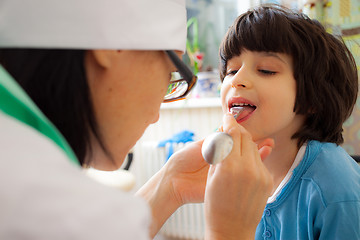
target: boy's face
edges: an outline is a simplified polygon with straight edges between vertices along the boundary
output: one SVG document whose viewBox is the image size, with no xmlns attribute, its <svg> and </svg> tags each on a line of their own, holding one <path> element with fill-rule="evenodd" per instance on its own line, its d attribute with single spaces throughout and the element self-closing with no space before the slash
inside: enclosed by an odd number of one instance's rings
<svg viewBox="0 0 360 240">
<path fill-rule="evenodd" d="M 242 111 L 237 118 L 237 122 L 246 128 L 252 134 L 254 142 L 267 138 L 273 138 L 275 142 L 290 141 L 291 137 L 304 123 L 304 117 L 300 115 L 296 115 L 293 110 L 296 96 L 296 82 L 293 76 L 292 59 L 288 54 L 261 52 L 255 52 L 244 50 L 240 56 L 236 56 L 227 61 L 227 71 L 222 85 L 221 92 L 222 108 L 224 113 L 230 112 L 233 107 L 236 107 Z"/>
</svg>

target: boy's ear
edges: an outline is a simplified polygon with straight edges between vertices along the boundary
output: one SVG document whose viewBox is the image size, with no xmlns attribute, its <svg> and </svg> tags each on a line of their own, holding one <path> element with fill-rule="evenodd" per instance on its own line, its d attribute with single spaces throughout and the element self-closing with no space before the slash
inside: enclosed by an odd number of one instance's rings
<svg viewBox="0 0 360 240">
<path fill-rule="evenodd" d="M 93 55 L 95 61 L 100 67 L 105 68 L 109 68 L 115 63 L 117 55 L 119 51 L 117 50 L 91 50 L 91 52 Z"/>
</svg>

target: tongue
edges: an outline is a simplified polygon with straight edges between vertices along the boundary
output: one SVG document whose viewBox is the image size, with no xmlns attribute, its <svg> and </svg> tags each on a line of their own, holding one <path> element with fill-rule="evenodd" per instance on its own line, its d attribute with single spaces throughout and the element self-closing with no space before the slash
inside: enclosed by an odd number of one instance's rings
<svg viewBox="0 0 360 240">
<path fill-rule="evenodd" d="M 238 120 L 242 119 L 247 116 L 254 111 L 254 108 L 249 106 L 245 106 L 241 107 L 234 107 L 230 109 L 231 114 L 233 115 L 236 120 Z"/>
</svg>

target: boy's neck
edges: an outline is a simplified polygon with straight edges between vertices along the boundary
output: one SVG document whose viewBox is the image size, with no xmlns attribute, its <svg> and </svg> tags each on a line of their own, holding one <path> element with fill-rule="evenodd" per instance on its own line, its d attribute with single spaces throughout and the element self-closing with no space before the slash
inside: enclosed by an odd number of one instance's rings
<svg viewBox="0 0 360 240">
<path fill-rule="evenodd" d="M 289 140 L 287 139 L 282 141 L 281 139 L 275 139 L 275 146 L 272 151 L 272 152 L 264 161 L 265 166 L 266 166 L 272 175 L 274 181 L 274 185 L 272 193 L 274 192 L 286 175 L 291 167 L 294 161 L 299 149 L 297 145 L 297 140 Z"/>
</svg>

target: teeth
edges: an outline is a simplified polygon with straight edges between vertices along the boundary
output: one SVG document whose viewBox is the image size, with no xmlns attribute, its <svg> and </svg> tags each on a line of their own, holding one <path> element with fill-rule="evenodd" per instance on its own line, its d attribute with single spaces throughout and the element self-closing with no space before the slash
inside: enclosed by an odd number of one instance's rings
<svg viewBox="0 0 360 240">
<path fill-rule="evenodd" d="M 232 107 L 237 107 L 238 106 L 242 107 L 246 106 L 255 107 L 253 105 L 245 103 L 236 103 L 232 104 Z"/>
</svg>

